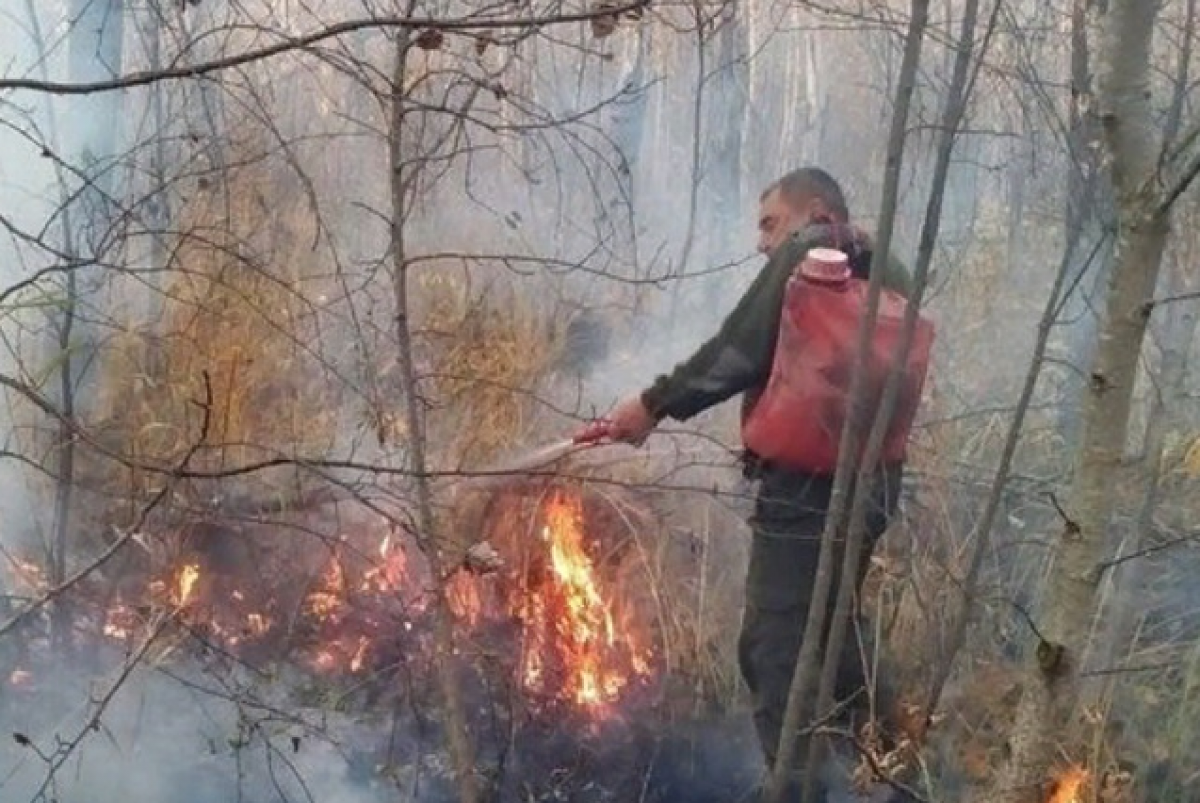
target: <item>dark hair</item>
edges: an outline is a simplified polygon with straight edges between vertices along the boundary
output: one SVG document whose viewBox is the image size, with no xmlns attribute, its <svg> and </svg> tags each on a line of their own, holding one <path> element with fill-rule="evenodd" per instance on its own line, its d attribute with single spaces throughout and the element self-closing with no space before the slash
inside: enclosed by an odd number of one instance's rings
<svg viewBox="0 0 1200 803">
<path fill-rule="evenodd" d="M 779 190 L 785 201 L 791 205 L 798 206 L 805 201 L 811 199 L 820 200 L 834 219 L 832 222 L 848 222 L 849 213 L 844 194 L 838 182 L 827 171 L 814 167 L 803 167 L 792 170 L 770 185 L 764 190 L 760 199 L 765 197 L 775 190 Z"/>
</svg>

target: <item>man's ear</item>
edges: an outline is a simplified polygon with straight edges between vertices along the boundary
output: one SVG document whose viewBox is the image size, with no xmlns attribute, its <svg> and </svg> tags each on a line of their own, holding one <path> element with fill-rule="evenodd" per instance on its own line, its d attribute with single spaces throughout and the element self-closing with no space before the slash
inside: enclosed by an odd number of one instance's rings
<svg viewBox="0 0 1200 803">
<path fill-rule="evenodd" d="M 834 217 L 829 211 L 824 203 L 818 198 L 809 199 L 805 207 L 805 217 L 810 225 L 830 225 L 836 222 Z"/>
</svg>

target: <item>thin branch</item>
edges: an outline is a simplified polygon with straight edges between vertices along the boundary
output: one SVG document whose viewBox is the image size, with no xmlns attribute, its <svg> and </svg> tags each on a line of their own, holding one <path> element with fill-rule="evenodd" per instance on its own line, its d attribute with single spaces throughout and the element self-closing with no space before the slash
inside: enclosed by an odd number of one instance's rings
<svg viewBox="0 0 1200 803">
<path fill-rule="evenodd" d="M 174 489 L 174 482 L 168 480 L 141 510 L 138 519 L 129 527 L 102 553 L 74 574 L 49 590 L 15 614 L 0 626 L 0 636 L 6 634 L 29 616 L 70 589 L 98 569 L 138 534 L 150 514 Z M 185 467 L 207 441 L 210 429 L 213 405 L 213 395 L 210 377 L 206 370 L 203 374 L 205 397 L 202 402 L 197 402 L 204 412 L 199 435 L 180 463 L 181 468 Z"/>
<path fill-rule="evenodd" d="M 1188 188 L 1200 173 L 1200 149 L 1190 156 L 1178 170 L 1174 171 L 1174 176 L 1164 180 L 1164 187 L 1157 208 L 1159 214 L 1168 211 Z M 1197 125 L 1198 131 L 1200 133 L 1200 124 Z"/>
<path fill-rule="evenodd" d="M 242 53 L 192 65 L 155 70 L 142 71 L 109 80 L 84 83 L 69 83 L 27 79 L 0 79 L 0 90 L 25 89 L 62 95 L 82 95 L 144 86 L 168 80 L 194 78 L 264 60 L 285 53 L 306 48 L 320 42 L 367 29 L 435 30 L 453 32 L 518 28 L 536 28 L 589 21 L 606 17 L 634 14 L 649 5 L 650 0 L 635 0 L 620 6 L 577 13 L 515 18 L 474 19 L 470 18 L 445 19 L 406 17 L 388 17 L 344 21 L 301 36 L 287 37 L 275 44 Z"/>
<path fill-rule="evenodd" d="M 1200 534 L 1193 533 L 1189 535 L 1174 538 L 1101 563 L 1097 566 L 1097 570 L 1102 572 L 1128 562 L 1143 558 L 1185 544 L 1200 540 Z"/>
<path fill-rule="evenodd" d="M 1146 301 L 1142 308 L 1144 315 L 1149 315 L 1156 307 L 1171 303 L 1200 300 L 1200 291 L 1189 292 L 1172 295 Z"/>
</svg>

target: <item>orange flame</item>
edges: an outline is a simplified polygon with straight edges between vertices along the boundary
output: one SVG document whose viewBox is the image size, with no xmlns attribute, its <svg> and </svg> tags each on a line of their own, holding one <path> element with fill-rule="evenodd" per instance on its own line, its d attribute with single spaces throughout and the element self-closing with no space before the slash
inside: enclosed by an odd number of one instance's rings
<svg viewBox="0 0 1200 803">
<path fill-rule="evenodd" d="M 187 605 L 200 575 L 199 567 L 195 564 L 187 564 L 182 567 L 179 573 L 176 590 L 174 597 L 175 604 L 181 607 Z"/>
<path fill-rule="evenodd" d="M 453 574 L 447 582 L 446 593 L 447 602 L 454 616 L 472 626 L 477 625 L 482 614 L 483 604 L 478 586 L 470 575 L 462 571 Z"/>
<path fill-rule="evenodd" d="M 1082 799 L 1079 793 L 1082 786 L 1088 781 L 1089 773 L 1085 768 L 1076 764 L 1068 768 L 1056 779 L 1055 788 L 1047 803 L 1082 803 Z"/>
<path fill-rule="evenodd" d="M 442 590 L 457 623 L 468 628 L 484 626 L 498 618 L 516 617 L 522 632 L 517 681 L 536 695 L 595 710 L 615 700 L 636 677 L 650 676 L 652 651 L 638 646 L 637 633 L 626 632 L 611 592 L 585 545 L 583 496 L 560 490 L 541 507 L 541 538 L 533 544 L 538 572 L 514 590 L 503 582 L 494 586 L 465 567 L 451 574 Z M 319 672 L 364 673 L 388 659 L 390 633 L 397 625 L 407 632 L 416 626 L 410 616 L 426 614 L 426 594 L 404 595 L 405 588 L 420 582 L 421 564 L 410 565 L 404 542 L 395 532 L 380 538 L 374 558 L 363 568 L 358 560 L 345 561 L 336 546 L 313 584 L 301 591 L 298 612 L 292 599 L 284 609 L 254 586 L 232 587 L 226 578 L 209 575 L 200 562 L 179 562 L 146 581 L 151 609 L 164 604 L 187 609 L 188 620 L 204 637 L 230 650 L 255 649 L 280 625 L 279 610 L 291 611 L 304 621 L 296 631 L 305 637 L 304 662 Z M 106 637 L 126 641 L 143 626 L 140 603 L 125 604 L 119 597 L 106 606 L 101 627 Z M 23 573 L 37 580 L 36 566 L 22 567 Z M 396 620 L 398 605 L 403 608 L 404 619 Z M 504 591 L 503 602 L 493 595 Z"/>
<path fill-rule="evenodd" d="M 360 636 L 357 648 L 350 662 L 350 669 L 352 673 L 357 673 L 362 669 L 370 641 L 366 636 Z"/>
<path fill-rule="evenodd" d="M 402 549 L 393 547 L 390 536 L 385 536 L 381 542 L 379 549 L 381 562 L 366 572 L 363 576 L 360 590 L 364 592 L 390 592 L 400 590 L 407 570 L 407 557 Z"/>
<path fill-rule="evenodd" d="M 336 613 L 341 609 L 343 604 L 342 599 L 346 587 L 344 571 L 339 560 L 335 557 L 330 562 L 329 568 L 323 577 L 323 584 L 321 588 L 308 595 L 307 602 L 308 611 L 319 619 L 325 619 Z"/>
<path fill-rule="evenodd" d="M 614 699 L 629 681 L 631 672 L 623 667 L 620 652 L 629 649 L 627 660 L 633 673 L 643 674 L 649 666 L 627 637 L 618 640 L 609 605 L 601 591 L 594 565 L 584 546 L 584 534 L 582 500 L 577 496 L 558 493 L 545 506 L 545 522 L 542 535 L 549 547 L 549 573 L 542 585 L 531 593 L 517 612 L 526 622 L 521 674 L 527 688 L 540 692 L 547 682 L 548 659 L 561 664 L 564 671 L 562 696 L 584 707 L 599 706 Z"/>
<path fill-rule="evenodd" d="M 106 612 L 105 621 L 102 628 L 103 635 L 119 640 L 128 639 L 136 627 L 136 617 L 134 611 L 127 605 L 117 602 Z"/>
</svg>

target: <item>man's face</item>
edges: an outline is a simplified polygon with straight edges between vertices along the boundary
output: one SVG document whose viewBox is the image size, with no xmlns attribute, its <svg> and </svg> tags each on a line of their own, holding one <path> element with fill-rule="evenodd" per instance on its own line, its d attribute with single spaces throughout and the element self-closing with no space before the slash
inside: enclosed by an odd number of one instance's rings
<svg viewBox="0 0 1200 803">
<path fill-rule="evenodd" d="M 777 248 L 794 232 L 804 227 L 810 216 L 807 210 L 799 210 L 788 204 L 778 189 L 773 189 L 760 203 L 758 226 L 759 234 L 757 247 L 759 252 L 769 255 Z"/>
</svg>

